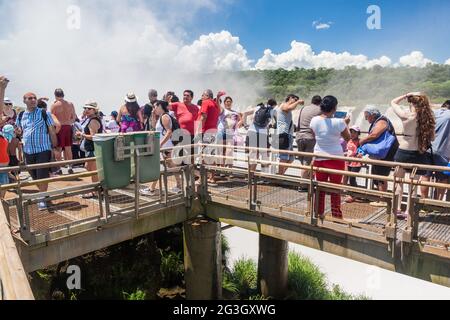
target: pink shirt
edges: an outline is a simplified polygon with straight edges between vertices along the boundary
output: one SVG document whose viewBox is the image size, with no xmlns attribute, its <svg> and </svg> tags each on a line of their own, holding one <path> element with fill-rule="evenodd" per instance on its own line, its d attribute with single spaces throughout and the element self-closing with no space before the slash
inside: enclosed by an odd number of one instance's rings
<svg viewBox="0 0 450 320">
<path fill-rule="evenodd" d="M 350 157 L 356 157 L 357 153 L 357 149 L 358 149 L 360 145 L 359 143 L 359 139 L 355 141 L 353 140 L 348 141 L 347 146 L 347 156 Z M 347 162 L 347 166 L 352 167 L 360 167 L 362 166 L 361 163 L 357 162 L 350 162 L 352 163 Z"/>
</svg>

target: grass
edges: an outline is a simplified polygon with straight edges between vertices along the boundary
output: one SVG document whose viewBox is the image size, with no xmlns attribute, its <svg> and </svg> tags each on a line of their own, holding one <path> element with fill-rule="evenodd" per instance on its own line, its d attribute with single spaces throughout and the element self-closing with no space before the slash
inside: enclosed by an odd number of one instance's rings
<svg viewBox="0 0 450 320">
<path fill-rule="evenodd" d="M 295 252 L 289 253 L 288 272 L 288 293 L 285 299 L 292 300 L 364 300 L 368 297 L 351 295 L 338 286 L 334 285 L 330 287 L 325 274 L 321 272 L 319 268 L 308 259 Z M 250 300 L 267 300 L 267 298 L 260 295 L 257 291 L 257 264 L 254 260 L 246 258 L 241 258 L 235 264 L 232 270 L 223 273 L 223 289 L 231 294 L 231 299 Z"/>
<path fill-rule="evenodd" d="M 134 292 L 130 294 L 125 292 L 123 292 L 123 299 L 125 300 L 136 301 L 141 300 L 145 300 L 146 298 L 146 293 L 143 291 L 139 289 Z"/>
<path fill-rule="evenodd" d="M 184 265 L 181 252 L 169 251 L 160 250 L 161 257 L 160 272 L 162 277 L 163 283 L 166 287 L 171 287 L 181 283 L 184 278 Z"/>
<path fill-rule="evenodd" d="M 333 285 L 331 289 L 329 289 L 328 282 L 325 274 L 320 271 L 319 268 L 308 259 L 295 252 L 289 252 L 288 275 L 288 282 L 289 294 L 288 299 L 295 300 L 364 300 L 369 299 L 361 295 L 355 296 L 347 293 L 337 285 Z"/>
<path fill-rule="evenodd" d="M 257 293 L 257 264 L 252 259 L 244 258 L 240 258 L 235 264 L 231 272 L 225 272 L 223 278 L 223 288 L 230 292 L 234 293 L 237 299 L 241 299 L 244 300 L 256 295 Z"/>
</svg>

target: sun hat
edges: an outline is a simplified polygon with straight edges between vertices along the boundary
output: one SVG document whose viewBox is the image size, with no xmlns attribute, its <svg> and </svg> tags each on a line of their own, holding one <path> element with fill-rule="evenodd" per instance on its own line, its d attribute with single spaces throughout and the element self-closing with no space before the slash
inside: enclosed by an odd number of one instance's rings
<svg viewBox="0 0 450 320">
<path fill-rule="evenodd" d="M 137 102 L 137 98 L 135 94 L 133 93 L 128 93 L 125 98 L 125 102 L 129 103 L 133 103 Z"/>
<path fill-rule="evenodd" d="M 360 133 L 361 133 L 361 131 L 360 127 L 355 125 L 356 126 L 353 126 L 349 129 L 354 131 Z"/>
<path fill-rule="evenodd" d="M 89 101 L 85 103 L 84 109 L 92 109 L 97 111 L 99 110 L 97 102 L 93 101 Z"/>
<path fill-rule="evenodd" d="M 12 100 L 11 100 L 7 97 L 5 97 L 4 100 L 4 104 L 13 104 Z"/>
</svg>

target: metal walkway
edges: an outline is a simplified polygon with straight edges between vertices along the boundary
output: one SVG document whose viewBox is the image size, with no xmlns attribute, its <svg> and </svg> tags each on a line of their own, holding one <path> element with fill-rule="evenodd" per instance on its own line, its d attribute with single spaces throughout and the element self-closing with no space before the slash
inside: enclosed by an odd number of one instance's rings
<svg viewBox="0 0 450 320">
<path fill-rule="evenodd" d="M 48 179 L 49 189 L 47 193 L 39 193 L 35 182 L 29 181 L 10 187 L 0 212 L 5 217 L 25 271 L 30 272 L 164 228 L 187 221 L 201 213 L 211 219 L 251 230 L 280 239 L 294 242 L 357 260 L 450 286 L 450 202 L 419 198 L 409 191 L 419 187 L 421 182 L 394 176 L 386 177 L 373 176 L 368 173 L 353 174 L 364 187 L 355 188 L 299 178 L 299 170 L 322 171 L 328 170 L 312 167 L 306 167 L 296 163 L 289 165 L 287 173 L 283 175 L 274 174 L 279 163 L 269 162 L 274 168 L 271 174 L 248 170 L 248 164 L 268 165 L 263 161 L 253 160 L 240 153 L 230 167 L 204 164 L 208 157 L 221 158 L 202 154 L 197 166 L 190 165 L 169 169 L 163 164 L 156 196 L 139 196 L 139 190 L 147 186 L 133 183 L 124 189 L 105 190 L 100 183 L 92 183 L 90 178 L 98 172 L 86 172 L 81 168 L 73 175 Z M 325 219 L 320 219 L 317 214 L 318 192 L 339 193 L 343 196 L 350 195 L 362 200 L 342 204 L 343 220 L 331 217 L 328 196 Z M 408 187 L 400 200 L 392 191 L 384 192 L 370 189 L 370 179 L 385 178 L 392 190 L 400 181 Z M 392 209 L 399 201 L 411 204 L 410 216 L 407 221 L 398 221 Z M 182 182 L 182 192 L 178 194 L 171 193 L 172 188 L 176 186 L 174 175 L 179 175 Z M 207 176 L 212 173 L 223 176 L 214 187 L 207 182 Z M 48 210 L 38 211 L 37 202 L 47 196 Z M 429 183 L 429 187 L 438 187 L 449 190 L 450 184 Z M 4 278 L 8 268 L 0 265 L 0 285 Z M 380 201 L 386 202 L 386 207 L 371 206 L 370 201 Z M 298 192 L 299 185 L 308 185 L 308 192 Z M 200 175 L 199 185 L 195 185 L 195 175 Z M 97 196 L 93 199 L 85 196 L 94 192 Z"/>
</svg>

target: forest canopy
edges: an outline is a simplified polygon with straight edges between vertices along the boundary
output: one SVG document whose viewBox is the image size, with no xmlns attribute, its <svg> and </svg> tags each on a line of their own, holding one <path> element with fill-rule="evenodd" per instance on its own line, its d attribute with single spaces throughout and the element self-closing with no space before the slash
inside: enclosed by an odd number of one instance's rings
<svg viewBox="0 0 450 320">
<path fill-rule="evenodd" d="M 424 68 L 408 67 L 400 67 L 396 68 L 376 66 L 370 69 L 359 69 L 355 67 L 350 67 L 340 70 L 322 68 L 316 69 L 300 69 L 288 70 L 280 69 L 276 70 L 250 71 L 241 72 L 242 76 L 247 78 L 252 83 L 256 83 L 256 79 L 263 78 L 264 88 L 260 93 L 262 98 L 273 97 L 280 100 L 290 93 L 294 93 L 304 98 L 309 99 L 316 94 L 323 95 L 333 94 L 339 98 L 341 105 L 374 104 L 388 104 L 393 98 L 405 93 L 413 91 L 420 91 L 429 95 L 434 103 L 441 103 L 450 98 L 450 65 L 430 64 Z"/>
</svg>

